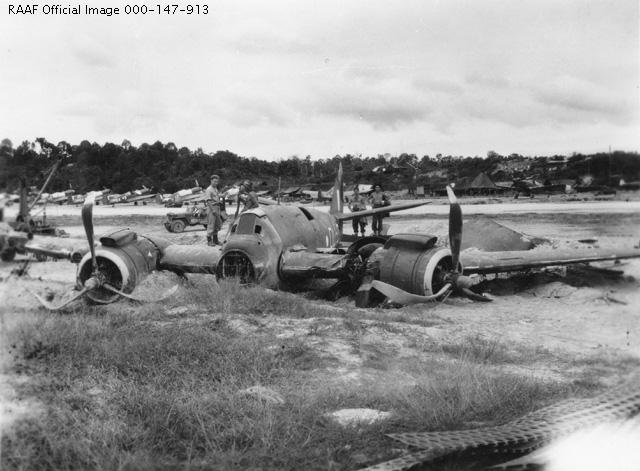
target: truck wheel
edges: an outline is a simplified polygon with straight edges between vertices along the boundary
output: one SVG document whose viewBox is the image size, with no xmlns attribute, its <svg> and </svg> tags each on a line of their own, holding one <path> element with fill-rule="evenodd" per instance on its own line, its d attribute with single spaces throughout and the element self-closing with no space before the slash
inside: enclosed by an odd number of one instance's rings
<svg viewBox="0 0 640 471">
<path fill-rule="evenodd" d="M 164 223 L 164 226 L 167 231 L 172 232 L 172 229 L 170 224 L 168 223 Z"/>
<path fill-rule="evenodd" d="M 7 249 L 3 251 L 2 251 L 0 256 L 1 260 L 5 262 L 9 262 L 13 260 L 14 259 L 16 254 L 16 250 L 14 249 Z"/>
<path fill-rule="evenodd" d="M 172 233 L 173 232 L 178 233 L 183 232 L 183 231 L 185 227 L 185 222 L 181 220 L 174 220 L 171 224 Z"/>
</svg>

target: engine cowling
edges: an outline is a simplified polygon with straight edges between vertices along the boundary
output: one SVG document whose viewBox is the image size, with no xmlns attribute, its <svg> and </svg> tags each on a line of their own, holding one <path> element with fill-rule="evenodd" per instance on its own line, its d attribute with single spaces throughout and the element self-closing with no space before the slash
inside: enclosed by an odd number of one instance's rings
<svg viewBox="0 0 640 471">
<path fill-rule="evenodd" d="M 161 248 L 156 241 L 143 237 L 138 237 L 136 233 L 127 229 L 123 229 L 99 238 L 102 245 L 96 249 L 96 260 L 100 274 L 104 277 L 106 282 L 125 293 L 131 293 L 138 284 L 152 271 L 158 268 L 158 260 L 161 254 Z M 79 264 L 77 274 L 77 284 L 80 289 L 83 285 L 92 275 L 91 253 L 86 253 Z M 120 296 L 104 288 L 97 288 L 88 292 L 87 296 L 95 302 L 106 304 L 117 300 Z"/>
<path fill-rule="evenodd" d="M 446 282 L 443 275 L 451 272 L 452 266 L 451 251 L 447 248 L 434 246 L 437 240 L 436 236 L 417 234 L 399 234 L 390 238 L 383 248 L 384 254 L 380 262 L 379 279 L 404 290 L 410 293 L 428 296 L 438 292 Z M 462 265 L 459 263 L 459 272 L 462 273 Z"/>
</svg>

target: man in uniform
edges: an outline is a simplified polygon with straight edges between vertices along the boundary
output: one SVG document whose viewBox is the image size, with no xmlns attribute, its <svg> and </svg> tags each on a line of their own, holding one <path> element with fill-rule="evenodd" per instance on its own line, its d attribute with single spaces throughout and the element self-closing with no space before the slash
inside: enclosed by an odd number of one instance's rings
<svg viewBox="0 0 640 471">
<path fill-rule="evenodd" d="M 363 196 L 359 194 L 359 189 L 357 184 L 353 189 L 353 194 L 349 201 L 348 208 L 353 212 L 363 211 L 366 210 L 366 200 Z M 368 223 L 367 218 L 365 217 L 358 217 L 353 219 L 352 220 L 352 225 L 355 237 L 358 235 L 358 227 L 363 238 L 365 235 L 365 229 Z"/>
<path fill-rule="evenodd" d="M 218 188 L 219 180 L 219 176 L 214 174 L 210 178 L 211 183 L 205 191 L 205 202 L 207 209 L 207 242 L 209 246 L 219 245 L 218 234 L 222 224 L 221 217 L 221 196 Z"/>
<path fill-rule="evenodd" d="M 241 200 L 244 204 L 242 212 L 255 208 L 259 207 L 258 199 L 256 194 L 252 188 L 252 183 L 248 180 L 244 180 L 240 185 L 237 197 L 237 206 L 235 214 L 235 218 L 238 216 Z"/>
<path fill-rule="evenodd" d="M 380 184 L 374 184 L 374 190 L 370 197 L 370 200 L 373 208 L 378 208 L 380 207 L 389 206 L 390 202 L 388 197 Z M 383 219 L 388 213 L 379 214 L 373 215 L 372 220 L 373 218 L 372 226 L 373 234 L 379 236 L 381 235 L 383 228 Z"/>
</svg>

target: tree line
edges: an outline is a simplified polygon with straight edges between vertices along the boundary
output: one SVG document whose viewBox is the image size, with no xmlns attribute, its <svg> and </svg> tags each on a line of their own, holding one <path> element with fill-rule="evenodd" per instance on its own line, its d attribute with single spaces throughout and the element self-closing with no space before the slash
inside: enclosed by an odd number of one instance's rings
<svg viewBox="0 0 640 471">
<path fill-rule="evenodd" d="M 637 152 L 618 151 L 585 155 L 576 153 L 570 156 L 524 156 L 517 154 L 504 156 L 492 151 L 485 156 L 466 157 L 437 154 L 433 156 L 403 153 L 399 155 L 381 154 L 375 156 L 339 155 L 327 159 L 293 156 L 275 161 L 266 161 L 251 157 L 242 157 L 228 150 L 206 153 L 200 148 L 193 150 L 168 142 L 145 143 L 135 148 L 127 139 L 120 144 L 108 143 L 101 145 L 84 140 L 75 146 L 63 140 L 55 144 L 44 138 L 38 138 L 33 141 L 24 141 L 15 147 L 9 139 L 0 141 L 0 191 L 16 191 L 20 178 L 25 178 L 29 185 L 38 186 L 43 183 L 54 163 L 61 162 L 51 180 L 47 191 L 59 191 L 71 188 L 79 193 L 106 188 L 118 193 L 145 187 L 164 193 L 172 193 L 184 188 L 207 185 L 211 174 L 219 174 L 223 185 L 232 185 L 244 179 L 251 179 L 258 189 L 274 189 L 307 184 L 318 188 L 327 189 L 331 186 L 340 162 L 343 166 L 346 184 L 379 182 L 388 190 L 401 189 L 418 185 L 433 186 L 444 182 L 473 178 L 484 171 L 496 182 L 532 177 L 542 180 L 577 179 L 585 175 L 592 175 L 596 184 L 615 184 L 622 178 L 628 182 L 640 180 L 640 160 Z"/>
</svg>

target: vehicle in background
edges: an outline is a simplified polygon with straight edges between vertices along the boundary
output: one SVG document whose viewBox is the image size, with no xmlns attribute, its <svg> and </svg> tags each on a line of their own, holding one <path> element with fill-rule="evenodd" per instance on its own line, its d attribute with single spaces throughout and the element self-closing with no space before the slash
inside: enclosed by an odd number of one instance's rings
<svg viewBox="0 0 640 471">
<path fill-rule="evenodd" d="M 170 232 L 178 233 L 183 232 L 186 227 L 193 226 L 202 225 L 205 230 L 207 227 L 207 215 L 206 208 L 202 206 L 194 206 L 181 212 L 171 212 L 167 213 L 164 223 L 165 228 Z"/>
</svg>

